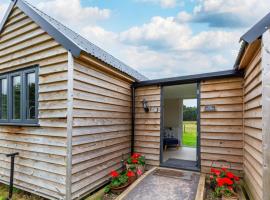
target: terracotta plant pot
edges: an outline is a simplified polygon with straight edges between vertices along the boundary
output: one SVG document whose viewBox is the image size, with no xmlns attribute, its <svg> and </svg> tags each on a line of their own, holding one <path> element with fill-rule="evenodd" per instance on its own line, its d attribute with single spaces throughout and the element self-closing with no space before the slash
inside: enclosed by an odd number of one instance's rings
<svg viewBox="0 0 270 200">
<path fill-rule="evenodd" d="M 138 169 L 139 170 L 143 173 L 142 174 L 145 172 L 145 165 L 141 166 L 143 165 L 133 164 L 126 164 L 126 168 L 127 170 L 131 169 L 129 170 L 134 170 L 134 166 L 137 172 Z M 141 176 L 141 175 L 137 175 L 140 176 Z"/>
<path fill-rule="evenodd" d="M 142 171 L 143 173 L 145 170 L 145 165 L 137 165 L 137 169 Z"/>
<path fill-rule="evenodd" d="M 131 176 L 133 177 L 129 177 L 129 180 L 130 184 L 131 184 L 136 181 L 137 177 L 135 176 Z"/>
<path fill-rule="evenodd" d="M 128 187 L 131 183 L 129 180 L 126 184 L 118 187 L 111 187 L 111 192 L 115 194 L 120 194 L 121 193 L 128 188 Z"/>
</svg>

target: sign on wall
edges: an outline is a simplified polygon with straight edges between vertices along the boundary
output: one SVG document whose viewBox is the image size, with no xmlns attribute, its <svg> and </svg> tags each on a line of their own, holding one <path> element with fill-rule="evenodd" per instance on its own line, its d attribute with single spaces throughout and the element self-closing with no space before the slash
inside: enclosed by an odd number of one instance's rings
<svg viewBox="0 0 270 200">
<path fill-rule="evenodd" d="M 215 110 L 215 105 L 206 105 L 204 109 L 206 111 L 215 111 L 216 109 Z"/>
</svg>

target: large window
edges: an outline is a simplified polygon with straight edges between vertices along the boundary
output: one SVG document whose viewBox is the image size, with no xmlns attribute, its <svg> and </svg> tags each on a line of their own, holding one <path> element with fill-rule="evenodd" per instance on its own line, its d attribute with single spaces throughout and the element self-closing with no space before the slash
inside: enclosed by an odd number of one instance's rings
<svg viewBox="0 0 270 200">
<path fill-rule="evenodd" d="M 38 108 L 37 110 L 38 94 L 38 78 L 37 74 L 38 66 L 27 68 L 27 69 L 5 74 L 0 77 L 0 124 L 38 124 L 37 116 Z"/>
</svg>

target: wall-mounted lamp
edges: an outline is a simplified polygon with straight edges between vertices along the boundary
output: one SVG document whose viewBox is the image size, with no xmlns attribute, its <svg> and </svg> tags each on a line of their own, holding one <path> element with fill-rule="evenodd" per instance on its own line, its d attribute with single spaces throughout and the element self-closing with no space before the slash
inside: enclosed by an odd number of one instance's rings
<svg viewBox="0 0 270 200">
<path fill-rule="evenodd" d="M 149 112 L 148 102 L 147 102 L 145 98 L 142 102 L 143 106 L 145 112 Z"/>
</svg>

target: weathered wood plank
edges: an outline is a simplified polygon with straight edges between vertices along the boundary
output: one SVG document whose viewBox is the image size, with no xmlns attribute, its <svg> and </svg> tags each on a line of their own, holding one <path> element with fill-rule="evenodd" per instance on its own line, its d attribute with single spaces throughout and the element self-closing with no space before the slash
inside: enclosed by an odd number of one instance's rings
<svg viewBox="0 0 270 200">
<path fill-rule="evenodd" d="M 19 152 L 20 154 L 15 160 L 15 186 L 50 199 L 63 199 L 65 195 L 66 165 L 66 92 L 58 92 L 66 89 L 66 83 L 61 78 L 61 82 L 55 83 L 61 77 L 50 74 L 66 72 L 67 51 L 56 42 L 50 36 L 28 17 L 17 8 L 16 8 L 11 15 L 0 36 L 0 73 L 10 72 L 34 65 L 39 65 L 39 94 L 39 127 L 15 126 L 0 126 L 0 182 L 8 183 L 9 179 L 10 158 L 6 158 L 5 154 Z M 58 99 L 62 100 L 56 103 Z"/>
<path fill-rule="evenodd" d="M 224 163 L 217 160 L 225 160 L 232 163 L 231 169 L 239 172 L 243 170 L 243 94 L 243 78 L 239 77 L 237 78 L 228 78 L 204 81 L 201 86 L 201 112 L 200 116 L 201 118 L 200 122 L 201 138 L 200 145 L 201 143 L 201 168 L 203 172 L 209 173 L 210 167 L 214 163 L 221 167 Z M 215 111 L 210 112 L 205 110 L 206 105 L 215 105 Z"/>
<path fill-rule="evenodd" d="M 230 90 L 235 89 L 240 89 L 242 88 L 242 84 L 243 84 L 241 80 L 237 82 L 229 82 L 225 84 L 223 83 L 219 83 L 208 85 L 201 85 L 201 92 L 216 91 Z"/>
<path fill-rule="evenodd" d="M 84 195 L 84 193 L 92 190 L 96 187 L 96 183 L 102 180 L 108 179 L 108 175 L 111 170 L 120 168 L 122 159 L 130 153 L 131 139 L 131 83 L 121 78 L 114 76 L 106 71 L 93 65 L 75 58 L 74 73 L 74 103 L 73 112 L 72 163 L 72 197 Z"/>
</svg>

